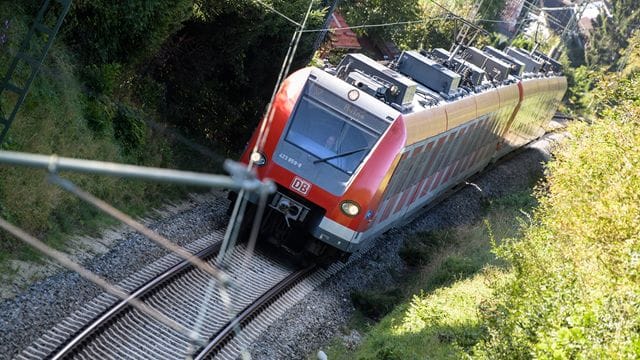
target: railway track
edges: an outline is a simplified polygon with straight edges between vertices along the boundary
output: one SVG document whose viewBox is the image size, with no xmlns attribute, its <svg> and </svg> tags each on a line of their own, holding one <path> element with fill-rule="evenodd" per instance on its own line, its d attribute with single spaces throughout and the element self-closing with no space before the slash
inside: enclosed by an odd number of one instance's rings
<svg viewBox="0 0 640 360">
<path fill-rule="evenodd" d="M 119 285 L 132 296 L 159 310 L 188 329 L 196 330 L 206 341 L 196 346 L 186 337 L 147 317 L 131 307 L 127 303 L 107 294 L 101 295 L 48 331 L 18 355 L 16 359 L 91 359 L 100 358 L 123 359 L 176 359 L 183 358 L 206 359 L 235 359 L 274 322 L 286 311 L 336 273 L 365 254 L 372 247 L 373 243 L 346 263 L 336 263 L 327 268 L 311 266 L 303 269 L 295 269 L 289 265 L 257 252 L 250 259 L 246 268 L 237 265 L 244 261 L 245 248 L 237 246 L 227 269 L 233 285 L 229 290 L 233 314 L 225 307 L 215 284 L 211 287 L 211 277 L 187 263 L 179 261 L 176 255 L 169 255 L 146 268 Z M 207 262 L 213 265 L 223 234 L 214 233 L 195 241 L 187 249 L 203 258 Z"/>
<path fill-rule="evenodd" d="M 297 272 L 289 266 L 259 253 L 249 258 L 246 268 L 241 267 L 246 251 L 239 245 L 233 253 L 228 270 L 233 286 L 229 290 L 229 298 L 233 301 L 226 304 L 221 293 L 209 275 L 185 262 L 181 262 L 158 274 L 151 280 L 131 291 L 131 296 L 159 310 L 188 329 L 196 330 L 201 338 L 210 340 L 199 348 L 186 337 L 151 319 L 129 306 L 126 301 L 119 301 L 108 295 L 102 295 L 49 331 L 19 355 L 18 359 L 67 359 L 71 358 L 158 359 L 173 359 L 190 357 L 205 358 L 220 355 L 232 358 L 238 357 L 238 349 L 227 349 L 228 345 L 234 345 L 235 329 L 248 328 L 252 319 L 259 318 L 259 313 L 314 271 L 312 267 Z M 222 234 L 213 234 L 198 241 L 190 250 L 197 250 L 198 256 L 213 265 L 222 240 Z M 166 269 L 169 262 L 175 258 L 162 260 L 126 282 L 122 287 L 131 288 L 137 277 L 148 277 L 162 267 Z M 232 318 L 230 312 L 239 314 Z M 203 243 L 214 244 L 203 247 Z"/>
</svg>

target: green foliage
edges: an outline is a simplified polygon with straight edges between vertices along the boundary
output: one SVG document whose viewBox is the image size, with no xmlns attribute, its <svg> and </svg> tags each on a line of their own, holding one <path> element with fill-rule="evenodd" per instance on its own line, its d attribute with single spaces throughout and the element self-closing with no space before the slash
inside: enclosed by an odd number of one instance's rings
<svg viewBox="0 0 640 360">
<path fill-rule="evenodd" d="M 491 290 L 487 285 L 489 279 L 502 274 L 494 268 L 490 268 L 468 279 L 458 281 L 450 287 L 438 288 L 430 292 L 421 292 L 397 307 L 367 332 L 360 347 L 354 352 L 343 349 L 340 345 L 336 345 L 329 350 L 329 358 L 338 360 L 345 359 L 451 359 L 469 358 L 473 353 L 473 347 L 486 335 L 486 330 L 482 325 L 476 307 L 478 303 L 490 298 Z"/>
<path fill-rule="evenodd" d="M 485 0 L 480 3 L 481 5 L 478 11 L 477 17 L 480 19 L 489 20 L 497 20 L 501 18 L 501 13 L 505 7 L 507 0 Z M 497 23 L 488 21 L 482 22 L 481 20 L 480 24 L 483 28 L 491 32 L 497 30 Z"/>
<path fill-rule="evenodd" d="M 348 49 L 334 49 L 329 53 L 327 57 L 326 57 L 329 63 L 335 65 L 339 64 L 342 59 L 349 51 Z"/>
<path fill-rule="evenodd" d="M 349 24 L 353 25 L 378 24 L 413 21 L 420 19 L 420 10 L 418 1 L 414 0 L 410 1 L 402 0 L 361 0 L 345 2 L 341 7 L 341 10 Z M 355 30 L 362 34 L 397 41 L 406 35 L 406 28 L 402 26 L 390 26 L 386 27 L 374 27 Z"/>
<path fill-rule="evenodd" d="M 412 25 L 407 27 L 407 32 L 402 38 L 397 40 L 400 45 L 404 48 L 417 49 L 422 49 L 443 48 L 448 49 L 454 41 L 457 26 L 456 22 L 446 19 L 442 19 L 447 15 L 441 10 L 434 9 L 433 17 L 438 19 L 424 21 L 425 22 Z"/>
<path fill-rule="evenodd" d="M 447 12 L 430 2 L 415 0 L 411 1 L 393 0 L 395 1 L 364 0 L 343 3 L 341 9 L 348 23 L 352 25 L 392 23 L 397 22 L 410 22 L 422 19 L 424 22 L 406 25 L 399 25 L 383 27 L 374 27 L 357 30 L 360 34 L 365 34 L 372 37 L 387 40 L 392 40 L 402 48 L 418 49 L 422 48 L 449 47 L 453 40 L 456 23 L 447 18 Z M 453 11 L 459 10 L 454 6 Z"/>
<path fill-rule="evenodd" d="M 537 204 L 537 200 L 533 195 L 531 191 L 518 191 L 496 199 L 489 199 L 489 205 L 490 211 L 517 211 L 519 215 L 528 214 Z M 543 174 L 536 174 L 536 181 L 532 181 L 531 186 L 533 188 L 538 179 Z"/>
<path fill-rule="evenodd" d="M 169 35 L 177 31 L 180 27 L 182 22 L 190 17 L 194 0 L 160 0 L 156 1 L 140 0 L 119 1 L 99 0 L 74 0 L 70 12 L 67 16 L 64 27 L 64 37 L 85 64 L 127 63 L 150 56 L 166 39 Z"/>
<path fill-rule="evenodd" d="M 633 38 L 630 40 L 630 44 L 624 52 L 623 57 L 620 62 L 619 67 L 622 71 L 622 76 L 628 76 L 632 74 L 640 71 L 640 41 L 638 40 L 640 37 L 640 31 L 635 30 L 633 34 Z"/>
<path fill-rule="evenodd" d="M 198 1 L 197 17 L 185 23 L 185 27 L 167 44 L 154 64 L 153 73 L 158 82 L 165 88 L 166 120 L 179 129 L 188 137 L 214 148 L 232 152 L 240 150 L 257 124 L 270 98 L 276 79 L 295 28 L 292 24 L 265 9 L 260 4 L 244 1 Z M 309 1 L 298 0 L 294 1 L 274 1 L 273 5 L 280 11 L 292 18 L 301 21 L 309 5 Z M 302 38 L 292 69 L 307 65 L 311 56 L 311 45 L 315 37 L 311 35 Z M 323 9 L 314 9 L 308 22 L 309 29 L 322 25 Z"/>
<path fill-rule="evenodd" d="M 433 275 L 430 281 L 430 286 L 439 286 L 446 285 L 467 277 L 475 273 L 481 269 L 483 264 L 476 262 L 472 258 L 464 256 L 454 256 L 447 257 L 443 263 Z"/>
<path fill-rule="evenodd" d="M 487 337 L 487 330 L 477 309 L 491 299 L 492 291 L 488 284 L 504 280 L 507 274 L 496 266 L 502 265 L 491 252 L 491 241 L 499 243 L 505 238 L 521 234 L 522 212 L 530 210 L 535 203 L 529 188 L 503 197 L 488 200 L 486 219 L 470 225 L 463 225 L 452 229 L 420 233 L 408 239 L 408 243 L 422 243 L 430 247 L 426 255 L 429 260 L 421 259 L 421 265 L 403 273 L 404 281 L 399 283 L 402 293 L 416 294 L 398 305 L 377 324 L 372 326 L 359 325 L 365 334 L 361 346 L 354 351 L 349 351 L 341 344 L 335 344 L 329 351 L 329 359 L 378 359 L 386 357 L 394 359 L 453 359 L 468 358 L 482 355 L 482 350 L 478 345 Z"/>
<path fill-rule="evenodd" d="M 141 120 L 140 114 L 138 114 L 132 109 L 126 106 L 119 106 L 116 114 L 113 120 L 113 125 L 115 138 L 120 141 L 126 154 L 130 154 L 144 146 L 147 140 L 147 127 L 145 122 Z"/>
<path fill-rule="evenodd" d="M 522 241 L 509 241 L 497 249 L 498 254 L 508 260 L 513 267 L 513 279 L 494 288 L 498 298 L 483 310 L 483 316 L 489 328 L 490 337 L 483 345 L 488 358 L 639 358 L 638 333 L 640 326 L 640 133 L 640 93 L 638 85 L 640 74 L 635 74 L 627 79 L 610 73 L 597 86 L 595 100 L 600 117 L 590 126 L 581 123 L 570 126 L 571 135 L 548 167 L 548 177 L 543 191 L 538 194 L 540 205 Z"/>
<path fill-rule="evenodd" d="M 403 48 L 414 49 L 427 49 L 439 47 L 449 48 L 453 42 L 455 34 L 463 24 L 450 15 L 454 13 L 464 18 L 472 17 L 473 4 L 466 2 L 453 0 L 436 2 L 423 0 L 414 0 L 410 1 L 400 0 L 383 1 L 379 0 L 360 0 L 342 3 L 341 10 L 350 25 L 394 23 L 399 22 L 410 22 L 420 20 L 425 20 L 415 24 L 365 28 L 356 30 L 361 34 L 365 34 L 374 38 L 380 38 L 393 41 Z M 500 12 L 504 5 L 504 0 L 485 0 L 474 18 L 487 19 L 497 19 Z M 493 22 L 480 22 L 480 26 L 488 30 L 493 30 Z"/>
<path fill-rule="evenodd" d="M 385 343 L 380 346 L 376 351 L 374 357 L 365 356 L 358 359 L 362 360 L 370 359 L 383 360 L 402 360 L 403 358 L 401 352 L 396 344 Z"/>
<path fill-rule="evenodd" d="M 585 66 L 581 66 L 576 68 L 567 68 L 565 74 L 567 78 L 568 86 L 567 94 L 565 95 L 568 104 L 573 111 L 581 112 L 585 112 L 589 110 L 589 106 L 593 100 L 591 93 L 598 79 L 601 75 L 596 71 L 592 70 Z"/>
<path fill-rule="evenodd" d="M 132 117 L 133 111 L 119 109 L 110 95 L 121 92 L 120 81 L 126 71 L 123 65 L 114 63 L 85 67 L 77 66 L 77 58 L 62 42 L 56 41 L 13 124 L 3 148 L 26 152 L 118 162 L 133 162 L 153 166 L 170 166 L 172 151 L 165 141 L 152 134 L 145 125 Z M 64 248 L 68 234 L 93 232 L 108 222 L 80 200 L 47 183 L 45 171 L 11 166 L 0 166 L 0 216 L 41 238 L 56 248 Z M 166 199 L 180 194 L 182 190 L 162 185 L 109 178 L 63 174 L 87 191 L 134 215 L 142 213 L 150 207 L 159 205 Z M 0 52 L 0 69 L 3 74 L 17 50 L 40 3 L 41 2 L 0 2 L 0 28 L 4 19 L 9 19 L 8 40 Z M 0 260 L 15 259 L 33 260 L 37 258 L 35 252 L 4 232 L 0 232 Z M 82 68 L 91 82 L 88 90 L 78 79 L 78 68 Z M 3 96 L 0 102 L 3 109 L 8 108 L 8 98 Z M 114 126 L 124 145 L 114 138 Z M 127 152 L 127 148 L 136 149 L 130 156 Z M 71 26 L 65 22 L 65 29 Z"/>
<path fill-rule="evenodd" d="M 528 50 L 530 51 L 534 46 L 534 40 L 521 34 L 520 34 L 512 41 L 512 46 Z"/>
<path fill-rule="evenodd" d="M 98 136 L 103 136 L 111 132 L 112 128 L 112 123 L 117 110 L 114 106 L 107 101 L 101 100 L 90 95 L 85 101 L 83 112 L 87 122 L 88 127 Z"/>
<path fill-rule="evenodd" d="M 190 163 L 180 161 L 180 167 L 193 166 L 200 170 L 215 161 L 194 156 L 194 150 L 169 143 L 155 133 L 156 129 L 181 130 L 189 140 L 203 140 L 207 144 L 240 148 L 259 119 L 270 94 L 295 27 L 258 4 L 246 1 L 142 0 L 118 2 L 75 0 L 59 37 L 34 85 L 3 147 L 21 151 L 156 166 L 176 167 L 176 159 L 188 158 Z M 44 236 L 52 243 L 63 244 L 64 233 L 96 229 L 96 215 L 74 198 L 45 182 L 40 171 L 3 166 L 0 170 L 0 214 L 32 233 Z M 181 191 L 154 184 L 97 177 L 72 176 L 71 179 L 90 192 L 135 215 Z M 22 0 L 15 2 L 0 2 L 0 70 L 5 71 L 41 3 L 37 0 Z M 300 22 L 309 1 L 279 1 L 269 3 Z M 18 242 L 1 233 L 0 254 L 28 254 Z M 313 35 L 304 36 L 293 68 L 308 63 Z M 323 10 L 315 7 L 307 26 L 314 28 L 322 24 Z M 0 107 L 7 109 L 13 99 L 2 96 Z M 168 120 L 169 124 L 159 124 L 158 113 Z M 78 82 L 78 74 L 85 83 Z M 187 28 L 176 34 L 186 24 Z"/>
<path fill-rule="evenodd" d="M 400 257 L 410 266 L 419 266 L 427 264 L 435 253 L 445 245 L 452 243 L 455 238 L 453 233 L 450 231 L 441 230 L 443 231 L 435 231 L 421 232 L 413 236 L 405 242 L 399 252 Z"/>
<path fill-rule="evenodd" d="M 101 94 L 112 95 L 118 87 L 122 73 L 123 68 L 121 64 L 114 63 L 100 65 L 96 64 L 89 65 L 83 72 L 83 77 L 86 83 L 93 91 Z"/>
<path fill-rule="evenodd" d="M 589 42 L 586 54 L 586 59 L 587 65 L 595 67 L 600 66 L 606 67 L 610 70 L 614 70 L 625 65 L 618 63 L 622 54 L 619 50 L 628 48 L 629 40 L 632 36 L 633 31 L 640 26 L 640 1 L 636 0 L 612 0 L 609 5 L 612 16 L 608 17 L 604 13 L 599 16 L 593 26 L 596 31 L 592 32 Z"/>
<path fill-rule="evenodd" d="M 402 294 L 399 289 L 392 289 L 381 292 L 379 291 L 357 291 L 351 294 L 351 299 L 355 307 L 365 315 L 372 319 L 379 319 L 391 311 L 398 304 L 402 297 Z"/>
</svg>

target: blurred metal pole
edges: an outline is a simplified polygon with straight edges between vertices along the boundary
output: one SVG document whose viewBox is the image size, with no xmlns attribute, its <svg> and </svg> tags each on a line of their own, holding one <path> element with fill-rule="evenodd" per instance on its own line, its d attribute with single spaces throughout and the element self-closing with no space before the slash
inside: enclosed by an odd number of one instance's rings
<svg viewBox="0 0 640 360">
<path fill-rule="evenodd" d="M 60 157 L 56 155 L 40 155 L 8 151 L 0 151 L 0 163 L 45 169 L 50 172 L 69 171 L 83 173 L 154 181 L 178 184 L 252 191 L 271 191 L 275 189 L 273 184 L 269 182 L 264 183 L 259 180 L 244 166 L 229 160 L 225 161 L 225 169 L 230 172 L 232 176 L 219 175 L 150 167 L 139 166 L 107 162 Z"/>
</svg>

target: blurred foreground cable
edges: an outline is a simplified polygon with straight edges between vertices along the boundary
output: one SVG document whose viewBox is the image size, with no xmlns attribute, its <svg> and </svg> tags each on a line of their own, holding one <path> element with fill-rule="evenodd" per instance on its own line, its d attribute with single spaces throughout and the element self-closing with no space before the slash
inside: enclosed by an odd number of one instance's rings
<svg viewBox="0 0 640 360">
<path fill-rule="evenodd" d="M 54 249 L 15 226 L 0 217 L 0 227 L 24 242 L 35 248 L 41 252 L 55 260 L 67 269 L 74 271 L 84 278 L 95 284 L 111 295 L 115 296 L 121 300 L 126 301 L 136 309 L 186 337 L 192 341 L 204 344 L 204 340 L 195 332 L 190 330 L 153 308 L 134 298 L 116 285 L 111 284 L 101 277 L 76 263 L 65 254 Z"/>
<path fill-rule="evenodd" d="M 55 184 L 112 217 L 129 226 L 143 235 L 192 264 L 201 270 L 218 280 L 222 286 L 226 286 L 229 278 L 226 274 L 201 260 L 201 259 L 175 244 L 156 232 L 148 228 L 139 222 L 102 200 L 97 198 L 74 185 L 71 181 L 62 178 L 52 173 L 49 177 L 49 181 Z"/>
</svg>

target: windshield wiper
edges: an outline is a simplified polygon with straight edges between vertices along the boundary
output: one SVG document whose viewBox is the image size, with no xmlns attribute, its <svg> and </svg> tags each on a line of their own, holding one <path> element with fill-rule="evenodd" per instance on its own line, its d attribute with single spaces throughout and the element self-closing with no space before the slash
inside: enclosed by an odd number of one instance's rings
<svg viewBox="0 0 640 360">
<path fill-rule="evenodd" d="M 333 159 L 351 155 L 362 151 L 369 150 L 369 147 L 366 147 L 362 148 L 343 153 L 339 154 L 338 154 L 324 158 L 313 161 L 314 165 L 321 162 L 325 162 Z"/>
</svg>

